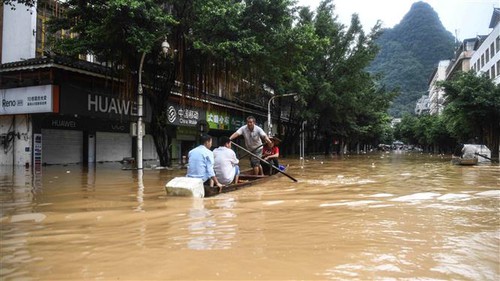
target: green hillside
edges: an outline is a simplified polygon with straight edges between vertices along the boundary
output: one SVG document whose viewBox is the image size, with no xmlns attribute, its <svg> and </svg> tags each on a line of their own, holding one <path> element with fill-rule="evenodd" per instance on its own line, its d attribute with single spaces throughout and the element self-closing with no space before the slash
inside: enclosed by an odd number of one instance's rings
<svg viewBox="0 0 500 281">
<path fill-rule="evenodd" d="M 400 117 L 405 112 L 413 112 L 417 99 L 427 93 L 429 77 L 439 61 L 452 58 L 454 47 L 454 36 L 444 28 L 437 14 L 429 4 L 422 2 L 416 2 L 398 25 L 391 29 L 386 29 L 378 40 L 380 52 L 370 67 L 371 72 L 383 74 L 382 82 L 390 89 L 399 88 L 401 93 L 395 100 L 390 110 L 391 116 Z"/>
</svg>

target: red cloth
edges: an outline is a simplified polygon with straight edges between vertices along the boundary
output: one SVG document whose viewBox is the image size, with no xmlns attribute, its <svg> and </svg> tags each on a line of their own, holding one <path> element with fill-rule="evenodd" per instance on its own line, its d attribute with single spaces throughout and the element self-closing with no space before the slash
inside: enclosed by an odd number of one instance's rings
<svg viewBox="0 0 500 281">
<path fill-rule="evenodd" d="M 279 148 L 276 146 L 272 146 L 274 147 L 270 148 L 267 146 L 266 145 L 263 149 L 263 157 L 269 156 L 272 155 L 279 153 Z"/>
</svg>

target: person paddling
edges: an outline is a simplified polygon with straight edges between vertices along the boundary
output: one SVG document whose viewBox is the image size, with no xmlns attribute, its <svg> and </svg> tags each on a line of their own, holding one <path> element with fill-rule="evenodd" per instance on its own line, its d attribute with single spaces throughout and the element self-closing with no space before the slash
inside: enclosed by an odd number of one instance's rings
<svg viewBox="0 0 500 281">
<path fill-rule="evenodd" d="M 252 116 L 248 116 L 246 119 L 246 125 L 241 127 L 234 133 L 230 137 L 230 141 L 234 140 L 240 136 L 243 135 L 247 149 L 253 152 L 258 157 L 252 156 L 250 158 L 250 163 L 253 170 L 254 175 L 263 175 L 263 170 L 259 159 L 262 155 L 262 138 L 267 144 L 271 144 L 272 142 L 262 128 L 256 125 L 256 119 Z"/>
</svg>

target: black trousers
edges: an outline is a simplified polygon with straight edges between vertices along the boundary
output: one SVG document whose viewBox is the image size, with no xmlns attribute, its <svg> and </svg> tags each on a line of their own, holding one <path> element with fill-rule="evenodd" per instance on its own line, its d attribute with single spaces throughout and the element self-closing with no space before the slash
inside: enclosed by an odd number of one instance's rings
<svg viewBox="0 0 500 281">
<path fill-rule="evenodd" d="M 271 175 L 277 173 L 274 168 L 273 168 L 265 162 L 261 161 L 261 166 L 262 164 L 263 171 L 265 175 Z M 278 158 L 271 158 L 271 159 L 267 161 L 277 168 L 279 168 L 279 163 Z"/>
</svg>

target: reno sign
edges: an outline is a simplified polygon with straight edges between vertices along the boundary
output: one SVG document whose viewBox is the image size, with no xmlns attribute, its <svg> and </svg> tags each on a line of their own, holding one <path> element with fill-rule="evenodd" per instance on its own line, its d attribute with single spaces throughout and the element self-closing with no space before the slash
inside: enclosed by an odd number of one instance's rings
<svg viewBox="0 0 500 281">
<path fill-rule="evenodd" d="M 43 113 L 47 113 L 58 112 L 59 108 L 58 104 L 59 102 L 59 88 L 54 85 L 42 85 L 40 86 L 24 87 L 18 88 L 4 89 L 0 90 L 0 115 L 20 114 Z"/>
</svg>

